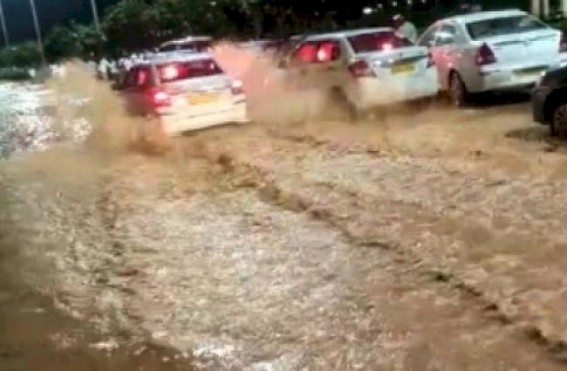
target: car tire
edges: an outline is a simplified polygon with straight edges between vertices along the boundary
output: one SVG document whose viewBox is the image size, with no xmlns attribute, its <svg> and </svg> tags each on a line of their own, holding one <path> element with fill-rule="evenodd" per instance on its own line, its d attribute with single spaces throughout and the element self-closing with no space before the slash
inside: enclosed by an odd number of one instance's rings
<svg viewBox="0 0 567 371">
<path fill-rule="evenodd" d="M 451 104 L 456 107 L 459 108 L 465 107 L 467 105 L 469 96 L 466 86 L 460 76 L 457 72 L 453 72 L 450 76 L 449 81 L 449 87 L 448 91 Z"/>
<path fill-rule="evenodd" d="M 551 111 L 550 118 L 550 132 L 552 136 L 559 136 L 562 138 L 567 138 L 567 102 L 565 103 L 560 103 L 554 106 L 553 110 Z"/>
</svg>

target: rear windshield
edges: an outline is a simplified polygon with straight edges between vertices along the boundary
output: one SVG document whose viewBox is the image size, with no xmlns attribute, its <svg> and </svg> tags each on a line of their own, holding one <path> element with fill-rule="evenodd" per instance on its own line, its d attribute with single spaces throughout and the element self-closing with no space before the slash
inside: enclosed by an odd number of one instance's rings
<svg viewBox="0 0 567 371">
<path fill-rule="evenodd" d="M 547 29 L 548 27 L 536 18 L 529 15 L 520 15 L 516 16 L 513 16 L 490 19 L 467 23 L 467 29 L 471 38 L 475 40 L 492 37 L 532 31 L 536 30 Z"/>
<path fill-rule="evenodd" d="M 387 50 L 405 47 L 414 45 L 409 40 L 400 36 L 396 35 L 394 31 L 384 31 L 380 32 L 361 34 L 347 38 L 356 53 L 361 53 Z"/>
<path fill-rule="evenodd" d="M 162 64 L 157 66 L 160 81 L 164 83 L 209 76 L 219 75 L 224 73 L 214 60 L 210 59 L 199 59 L 190 61 Z"/>
</svg>

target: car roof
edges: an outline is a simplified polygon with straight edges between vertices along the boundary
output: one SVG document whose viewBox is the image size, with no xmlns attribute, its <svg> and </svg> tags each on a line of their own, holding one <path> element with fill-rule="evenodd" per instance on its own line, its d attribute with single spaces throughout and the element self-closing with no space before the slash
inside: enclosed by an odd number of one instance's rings
<svg viewBox="0 0 567 371">
<path fill-rule="evenodd" d="M 180 44 L 197 41 L 212 41 L 212 37 L 208 36 L 189 36 L 184 38 L 167 41 L 161 44 L 161 46 L 164 46 L 176 44 Z"/>
<path fill-rule="evenodd" d="M 161 64 L 179 62 L 188 62 L 197 60 L 208 59 L 214 59 L 212 55 L 208 53 L 198 53 L 176 52 L 169 52 L 165 53 L 154 53 L 153 55 L 147 56 L 142 60 L 135 62 L 134 66 L 156 64 Z"/>
<path fill-rule="evenodd" d="M 500 18 L 512 16 L 519 16 L 529 14 L 524 11 L 517 9 L 510 9 L 508 10 L 484 11 L 463 14 L 454 16 L 443 19 L 446 20 L 454 20 L 460 23 L 465 23 L 481 21 L 496 18 Z"/>
<path fill-rule="evenodd" d="M 327 33 L 309 35 L 304 38 L 307 40 L 315 40 L 327 38 L 331 37 L 332 38 L 350 37 L 368 33 L 383 32 L 393 31 L 393 28 L 389 27 L 376 27 L 372 28 L 366 28 L 347 30 L 338 31 Z"/>
</svg>

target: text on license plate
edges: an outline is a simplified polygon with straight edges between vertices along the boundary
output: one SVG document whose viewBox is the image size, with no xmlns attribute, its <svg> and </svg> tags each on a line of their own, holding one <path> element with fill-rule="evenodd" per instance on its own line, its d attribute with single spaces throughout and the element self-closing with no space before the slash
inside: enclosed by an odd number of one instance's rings
<svg viewBox="0 0 567 371">
<path fill-rule="evenodd" d="M 396 64 L 391 67 L 391 71 L 393 74 L 397 74 L 413 72 L 415 68 L 414 64 L 410 63 L 399 63 L 401 64 Z"/>
<path fill-rule="evenodd" d="M 531 69 L 527 69 L 517 70 L 513 73 L 518 76 L 532 76 L 541 74 L 545 69 L 541 68 L 529 68 Z"/>
<path fill-rule="evenodd" d="M 195 105 L 211 103 L 215 102 L 220 98 L 220 94 L 218 93 L 193 93 L 189 95 L 188 95 L 187 99 L 189 104 Z"/>
</svg>

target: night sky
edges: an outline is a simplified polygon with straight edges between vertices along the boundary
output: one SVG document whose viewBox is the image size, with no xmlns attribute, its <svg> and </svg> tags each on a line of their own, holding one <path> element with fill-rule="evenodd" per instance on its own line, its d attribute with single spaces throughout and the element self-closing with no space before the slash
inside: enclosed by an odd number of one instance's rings
<svg viewBox="0 0 567 371">
<path fill-rule="evenodd" d="M 35 0 L 36 5 L 38 12 L 39 21 L 44 32 L 56 23 L 65 23 L 75 19 L 82 22 L 88 22 L 92 21 L 92 16 L 90 4 L 90 0 Z M 13 43 L 31 39 L 35 37 L 31 12 L 29 4 L 29 0 L 0 0 L 3 4 L 10 40 Z M 99 14 L 102 18 L 105 6 L 117 2 L 117 0 L 95 0 L 99 6 Z"/>
</svg>

